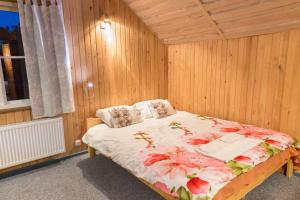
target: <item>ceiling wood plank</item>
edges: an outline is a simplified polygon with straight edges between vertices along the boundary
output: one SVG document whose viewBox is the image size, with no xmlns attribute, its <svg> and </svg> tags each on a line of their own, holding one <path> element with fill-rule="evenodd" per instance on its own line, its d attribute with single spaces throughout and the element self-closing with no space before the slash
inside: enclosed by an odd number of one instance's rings
<svg viewBox="0 0 300 200">
<path fill-rule="evenodd" d="M 199 6 L 204 14 L 207 18 L 211 24 L 217 32 L 220 35 L 221 39 L 226 39 L 222 31 L 218 26 L 217 24 L 212 18 L 208 12 L 203 5 L 204 4 L 200 1 L 202 0 L 196 0 L 199 4 Z"/>
<path fill-rule="evenodd" d="M 295 27 L 300 27 L 300 0 L 220 0 L 186 0 L 182 1 L 176 0 L 123 0 L 159 38 L 166 44 L 177 44 L 185 42 L 192 42 L 204 40 L 227 39 L 278 32 L 281 31 L 289 30 Z"/>
</svg>

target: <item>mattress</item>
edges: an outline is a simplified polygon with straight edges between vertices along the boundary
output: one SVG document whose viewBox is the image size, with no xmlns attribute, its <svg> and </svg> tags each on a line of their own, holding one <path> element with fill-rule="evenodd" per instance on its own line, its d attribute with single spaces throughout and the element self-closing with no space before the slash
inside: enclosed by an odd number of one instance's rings
<svg viewBox="0 0 300 200">
<path fill-rule="evenodd" d="M 266 161 L 272 157 L 285 151 L 294 144 L 294 140 L 289 136 L 283 133 L 235 122 L 209 117 L 203 117 L 187 112 L 179 111 L 175 114 L 166 118 L 158 119 L 150 118 L 141 123 L 122 128 L 110 128 L 104 124 L 93 126 L 83 137 L 83 142 L 98 150 L 102 154 L 110 158 L 121 166 L 129 171 L 137 177 L 146 181 L 158 189 L 176 198 L 183 199 L 213 199 L 226 185 L 230 185 L 236 177 L 241 176 L 245 174 L 257 165 Z M 238 134 L 248 138 L 260 139 L 262 142 L 258 145 L 248 150 L 231 160 L 227 162 L 205 155 L 199 152 L 200 147 L 229 134 Z"/>
</svg>

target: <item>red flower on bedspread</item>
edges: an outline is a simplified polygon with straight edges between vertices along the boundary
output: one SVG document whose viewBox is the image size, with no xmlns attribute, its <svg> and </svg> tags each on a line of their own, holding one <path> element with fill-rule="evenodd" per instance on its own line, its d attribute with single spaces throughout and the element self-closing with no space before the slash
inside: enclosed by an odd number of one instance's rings
<svg viewBox="0 0 300 200">
<path fill-rule="evenodd" d="M 209 120 L 213 122 L 212 128 L 216 129 L 221 132 L 225 133 L 236 132 L 240 131 L 240 124 L 238 124 L 238 123 L 225 120 L 223 120 L 211 117 L 203 117 L 199 116 L 200 119 L 203 120 Z"/>
<path fill-rule="evenodd" d="M 194 145 L 206 144 L 210 142 L 210 140 L 204 139 L 191 139 L 193 138 L 189 139 L 187 143 Z"/>
<path fill-rule="evenodd" d="M 243 135 L 247 137 L 257 138 L 262 139 L 266 139 L 273 134 L 277 133 L 276 132 L 271 130 L 260 128 L 254 126 L 248 125 L 243 125 L 243 127 L 241 131 L 239 132 Z"/>
<path fill-rule="evenodd" d="M 252 162 L 251 158 L 245 156 L 239 155 L 241 156 L 236 156 L 238 157 L 234 158 L 235 161 L 248 163 L 252 163 Z"/>
<path fill-rule="evenodd" d="M 211 133 L 195 133 L 195 134 L 187 136 L 183 136 L 182 140 L 191 145 L 203 145 L 208 143 L 221 137 L 221 134 Z"/>
<path fill-rule="evenodd" d="M 266 143 L 279 148 L 282 150 L 290 146 L 294 143 L 294 139 L 288 135 L 280 132 L 267 129 L 263 128 L 256 127 L 251 125 L 242 125 L 243 128 L 242 129 L 239 133 L 247 137 L 256 138 L 260 139 L 265 140 Z"/>
<path fill-rule="evenodd" d="M 293 142 L 293 139 L 289 136 L 286 134 L 276 131 L 271 130 L 269 129 L 261 128 L 250 125 L 244 125 L 243 123 L 240 133 L 244 135 L 249 137 L 253 137 L 263 139 L 267 139 L 271 136 L 281 136 L 283 140 L 291 142 Z"/>
<path fill-rule="evenodd" d="M 276 146 L 280 147 L 281 145 L 281 143 L 277 141 L 269 139 L 268 139 L 264 141 L 267 143 L 275 146 Z"/>
<path fill-rule="evenodd" d="M 167 194 L 169 194 L 173 196 L 174 197 L 178 197 L 178 195 L 175 191 L 171 191 L 170 187 L 169 189 L 167 185 L 163 183 L 158 181 L 159 182 L 155 182 L 153 185 L 158 189 L 166 193 Z"/>
<path fill-rule="evenodd" d="M 226 127 L 228 128 L 225 127 L 223 128 L 221 128 L 220 131 L 223 132 L 227 133 L 232 132 L 237 132 L 241 129 L 234 127 Z"/>
<path fill-rule="evenodd" d="M 169 155 L 165 154 L 151 154 L 147 155 L 150 157 L 148 159 L 144 161 L 144 165 L 146 166 L 150 166 L 156 163 L 157 162 L 170 159 Z"/>
<path fill-rule="evenodd" d="M 208 182 L 197 177 L 190 179 L 187 183 L 187 187 L 189 190 L 190 191 L 194 194 L 206 194 L 208 193 L 210 189 L 210 185 L 209 182 Z"/>
<path fill-rule="evenodd" d="M 247 162 L 248 164 L 255 165 L 262 162 L 266 161 L 269 157 L 269 156 L 266 151 L 266 149 L 260 146 L 257 146 L 242 154 L 241 156 L 250 158 L 251 162 Z M 245 157 L 244 161 L 248 160 Z M 240 158 L 239 160 L 235 160 L 237 161 L 241 160 Z"/>
<path fill-rule="evenodd" d="M 266 139 L 265 142 L 266 143 L 272 146 L 281 150 L 282 150 L 286 149 L 290 144 L 291 146 L 291 143 L 287 143 L 282 140 L 280 140 L 282 139 L 277 137 L 276 140 L 270 139 Z"/>
</svg>

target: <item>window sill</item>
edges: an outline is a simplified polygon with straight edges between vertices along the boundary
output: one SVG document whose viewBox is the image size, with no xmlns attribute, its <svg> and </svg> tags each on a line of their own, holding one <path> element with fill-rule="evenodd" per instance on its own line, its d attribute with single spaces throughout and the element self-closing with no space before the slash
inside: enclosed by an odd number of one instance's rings
<svg viewBox="0 0 300 200">
<path fill-rule="evenodd" d="M 1 113 L 6 112 L 20 110 L 25 110 L 30 109 L 30 100 L 28 99 L 24 100 L 20 100 L 10 101 L 6 104 L 4 105 L 0 105 L 0 111 Z"/>
</svg>

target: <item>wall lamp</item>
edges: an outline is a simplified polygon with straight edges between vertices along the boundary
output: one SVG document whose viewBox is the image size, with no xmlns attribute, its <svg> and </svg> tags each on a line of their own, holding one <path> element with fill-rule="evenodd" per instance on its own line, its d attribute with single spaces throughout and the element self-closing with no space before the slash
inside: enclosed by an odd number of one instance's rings
<svg viewBox="0 0 300 200">
<path fill-rule="evenodd" d="M 100 20 L 100 27 L 101 29 L 105 29 L 109 28 L 111 24 L 109 16 L 105 13 L 103 13 Z"/>
</svg>

